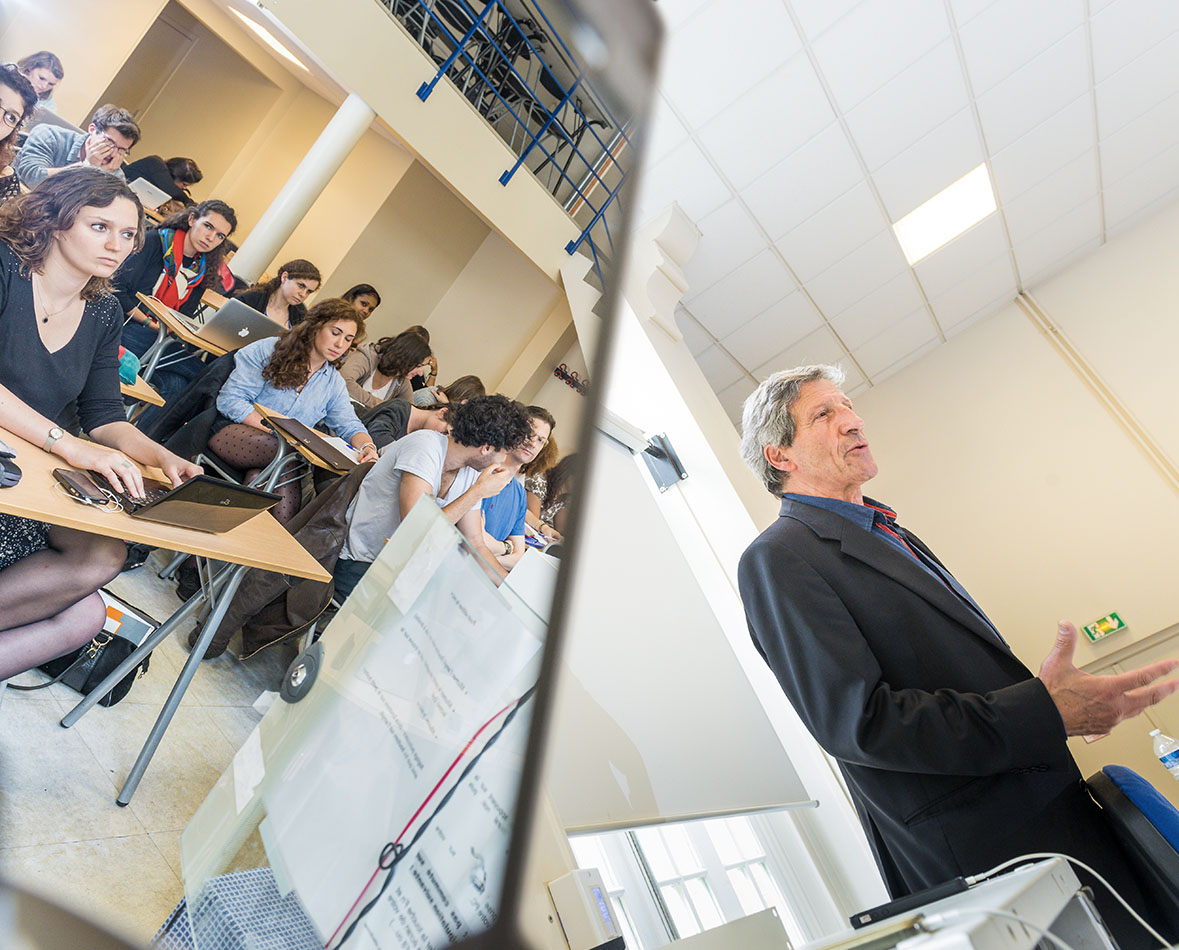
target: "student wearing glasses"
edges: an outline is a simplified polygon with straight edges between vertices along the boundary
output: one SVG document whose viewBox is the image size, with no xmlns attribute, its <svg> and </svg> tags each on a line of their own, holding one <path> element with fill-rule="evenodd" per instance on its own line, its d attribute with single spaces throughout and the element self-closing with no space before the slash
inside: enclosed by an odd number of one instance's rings
<svg viewBox="0 0 1179 950">
<path fill-rule="evenodd" d="M 19 178 L 11 164 L 16 150 L 17 138 L 24 118 L 32 113 L 36 105 L 37 95 L 29 80 L 22 74 L 17 66 L 12 64 L 1 64 L 0 69 L 0 202 L 20 194 Z"/>
<path fill-rule="evenodd" d="M 303 300 L 318 289 L 322 279 L 320 272 L 316 266 L 307 260 L 297 259 L 284 263 L 279 269 L 279 276 L 265 282 L 255 284 L 236 297 L 245 304 L 261 312 L 284 328 L 289 329 L 301 322 L 308 312 Z"/>
<path fill-rule="evenodd" d="M 138 126 L 128 111 L 107 103 L 97 110 L 85 134 L 47 124 L 37 125 L 29 134 L 16 159 L 16 170 L 24 184 L 31 188 L 65 168 L 86 165 L 108 171 L 123 177 L 122 166 L 141 134 Z"/>
</svg>

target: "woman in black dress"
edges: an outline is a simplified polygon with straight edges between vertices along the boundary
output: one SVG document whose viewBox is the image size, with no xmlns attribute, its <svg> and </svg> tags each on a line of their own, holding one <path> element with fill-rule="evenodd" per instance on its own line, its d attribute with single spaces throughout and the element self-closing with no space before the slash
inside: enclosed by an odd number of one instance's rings
<svg viewBox="0 0 1179 950">
<path fill-rule="evenodd" d="M 200 471 L 199 467 L 166 451 L 124 420 L 118 380 L 118 348 L 123 313 L 107 289 L 107 280 L 143 239 L 143 211 L 124 180 L 96 168 L 78 167 L 51 176 L 34 191 L 0 205 L 0 427 L 60 457 L 70 468 L 99 471 L 117 488 L 143 495 L 142 475 L 131 459 L 161 469 L 175 485 Z M 118 573 L 126 554 L 123 542 L 0 513 L 0 680 L 85 644 L 103 625 L 106 610 L 96 591 Z M 84 430 L 93 442 L 77 437 Z"/>
</svg>

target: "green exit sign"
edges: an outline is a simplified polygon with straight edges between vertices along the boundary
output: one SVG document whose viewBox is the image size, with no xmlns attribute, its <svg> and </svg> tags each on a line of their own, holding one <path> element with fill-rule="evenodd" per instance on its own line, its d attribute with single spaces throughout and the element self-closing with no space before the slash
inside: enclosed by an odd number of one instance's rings
<svg viewBox="0 0 1179 950">
<path fill-rule="evenodd" d="M 1087 625 L 1083 629 L 1090 642 L 1095 642 L 1123 629 L 1127 626 L 1116 611 Z"/>
</svg>

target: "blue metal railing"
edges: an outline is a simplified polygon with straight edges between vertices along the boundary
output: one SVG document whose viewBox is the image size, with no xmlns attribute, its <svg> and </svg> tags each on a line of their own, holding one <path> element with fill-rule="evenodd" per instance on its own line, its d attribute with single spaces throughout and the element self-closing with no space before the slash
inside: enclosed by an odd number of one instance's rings
<svg viewBox="0 0 1179 950">
<path fill-rule="evenodd" d="M 609 219 L 616 216 L 618 192 L 628 175 L 621 162 L 630 146 L 629 130 L 589 86 L 577 59 L 534 0 L 379 0 L 439 65 L 434 77 L 420 86 L 417 95 L 424 101 L 444 77 L 454 84 L 518 157 L 498 180 L 506 186 L 521 168 L 528 168 L 584 230 L 566 249 L 572 255 L 585 247 L 603 284 L 603 251 L 614 248 Z"/>
</svg>

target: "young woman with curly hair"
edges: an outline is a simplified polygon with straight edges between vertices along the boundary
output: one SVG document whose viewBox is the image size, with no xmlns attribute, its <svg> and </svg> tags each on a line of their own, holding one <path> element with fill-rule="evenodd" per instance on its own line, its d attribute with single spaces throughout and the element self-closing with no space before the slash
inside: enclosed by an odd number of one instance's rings
<svg viewBox="0 0 1179 950">
<path fill-rule="evenodd" d="M 37 103 L 37 94 L 28 80 L 14 64 L 0 64 L 0 202 L 21 194 L 19 180 L 12 163 L 16 150 L 18 134 L 25 119 L 33 114 Z"/>
<path fill-rule="evenodd" d="M 116 487 L 143 496 L 142 475 L 132 460 L 162 469 L 174 485 L 200 472 L 200 468 L 168 452 L 125 421 L 118 380 L 118 348 L 123 313 L 106 289 L 108 279 L 143 239 L 143 213 L 138 201 L 122 179 L 95 168 L 73 168 L 51 177 L 34 191 L 0 205 L 0 427 L 61 458 L 69 467 L 100 472 Z M 0 680 L 76 648 L 91 639 L 103 626 L 106 608 L 96 591 L 118 574 L 127 553 L 120 541 L 0 513 Z"/>
<path fill-rule="evenodd" d="M 406 330 L 393 337 L 387 337 L 357 347 L 347 358 L 341 370 L 351 398 L 361 411 L 373 408 L 390 399 L 412 399 L 414 390 L 412 384 L 413 379 L 429 371 L 431 352 L 428 341 L 416 332 Z"/>
<path fill-rule="evenodd" d="M 320 272 L 316 266 L 307 260 L 296 259 L 279 266 L 279 275 L 266 282 L 255 284 L 236 296 L 243 303 L 265 314 L 279 325 L 289 329 L 302 321 L 308 313 L 303 301 L 318 289 L 322 279 Z"/>
<path fill-rule="evenodd" d="M 312 426 L 324 419 L 329 427 L 358 450 L 361 463 L 378 458 L 375 444 L 358 419 L 337 368 L 356 339 L 363 334 L 356 312 L 348 302 L 335 297 L 314 305 L 302 322 L 280 337 L 260 340 L 235 351 L 235 367 L 217 398 L 220 417 L 208 447 L 232 466 L 246 469 L 251 478 L 273 458 L 278 448 L 277 437 L 264 425 L 254 403 Z M 285 524 L 300 508 L 301 486 L 296 482 L 277 489 L 284 499 L 272 510 L 276 518 Z"/>
</svg>

